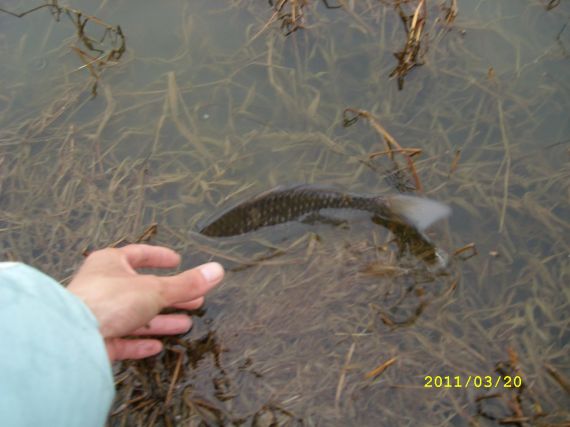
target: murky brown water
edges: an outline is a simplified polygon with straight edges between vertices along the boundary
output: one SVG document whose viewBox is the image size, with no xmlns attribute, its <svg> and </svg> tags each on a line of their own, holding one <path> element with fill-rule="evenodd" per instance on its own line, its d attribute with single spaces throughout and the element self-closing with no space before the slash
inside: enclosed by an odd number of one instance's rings
<svg viewBox="0 0 570 427">
<path fill-rule="evenodd" d="M 403 78 L 403 90 L 390 74 L 399 63 L 393 54 L 406 48 L 406 31 L 393 1 L 343 1 L 343 9 L 326 9 L 323 2 L 311 1 L 304 11 L 304 28 L 284 37 L 290 26 L 265 1 L 173 1 L 160 3 L 116 1 L 66 3 L 123 30 L 127 49 L 121 58 L 93 69 L 116 45 L 111 33 L 99 46 L 102 52 L 89 52 L 77 39 L 74 25 L 65 14 L 57 23 L 45 8 L 18 19 L 0 12 L 0 254 L 3 259 L 21 259 L 65 282 L 80 262 L 83 249 L 106 246 L 124 238 L 134 241 L 151 223 L 158 223 L 158 233 L 150 242 L 171 246 L 184 253 L 184 268 L 214 258 L 231 269 L 225 282 L 212 294 L 189 335 L 169 340 L 168 350 L 159 358 L 117 367 L 118 393 L 112 425 L 470 425 L 561 425 L 569 420 L 570 397 L 563 383 L 570 377 L 569 340 L 569 202 L 570 12 L 569 4 L 535 0 L 458 0 L 456 20 L 445 26 L 442 2 L 427 0 L 418 65 Z M 430 229 L 430 237 L 449 254 L 471 243 L 477 248 L 455 256 L 445 273 L 433 273 L 411 256 L 399 257 L 388 231 L 364 218 L 353 219 L 341 226 L 292 224 L 235 240 L 215 241 L 193 234 L 195 224 L 225 202 L 278 184 L 321 183 L 366 193 L 411 192 L 420 184 L 425 195 L 451 205 L 454 216 Z M 477 387 L 475 377 L 522 377 L 524 388 Z M 410 159 L 400 152 L 390 161 L 377 124 L 403 148 L 422 150 Z M 346 107 L 370 113 L 372 120 L 363 117 L 350 127 L 342 126 Z M 411 23 L 419 1 L 402 2 L 402 13 Z M 427 376 L 449 378 L 451 387 L 427 386 Z M 102 26 L 89 22 L 84 31 L 92 38 L 104 36 Z M 6 1 L 1 7 L 22 11 L 34 5 Z M 97 97 L 92 97 L 93 73 L 98 74 Z M 387 361 L 392 361 L 383 373 L 373 371 Z"/>
</svg>

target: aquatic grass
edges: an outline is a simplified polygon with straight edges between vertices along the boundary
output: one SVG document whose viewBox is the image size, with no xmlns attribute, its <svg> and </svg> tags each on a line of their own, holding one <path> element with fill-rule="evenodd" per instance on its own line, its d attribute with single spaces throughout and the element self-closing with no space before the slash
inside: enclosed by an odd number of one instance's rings
<svg viewBox="0 0 570 427">
<path fill-rule="evenodd" d="M 526 42 L 495 16 L 497 2 L 483 2 L 477 12 L 461 1 L 453 23 L 435 24 L 437 4 L 428 1 L 428 22 L 421 33 L 431 35 L 423 66 L 408 74 L 402 91 L 387 76 L 397 63 L 392 54 L 406 44 L 406 34 L 393 2 L 338 2 L 344 7 L 333 11 L 314 1 L 304 13 L 310 24 L 286 37 L 276 21 L 253 39 L 274 12 L 268 4 L 237 1 L 220 7 L 184 2 L 178 13 L 179 54 L 167 58 L 140 48 L 118 67 L 107 70 L 94 100 L 85 76 L 45 70 L 43 90 L 29 97 L 28 81 L 7 72 L 0 101 L 0 251 L 2 258 L 26 261 L 66 283 L 87 250 L 139 241 L 168 245 L 183 253 L 183 269 L 208 260 L 220 260 L 229 270 L 227 279 L 208 299 L 204 310 L 194 313 L 194 329 L 186 336 L 165 338 L 166 352 L 152 360 L 124 363 L 115 367 L 117 394 L 110 425 L 272 425 L 416 424 L 419 418 L 431 424 L 513 425 L 563 425 L 569 417 L 567 409 L 568 273 L 569 189 L 567 108 L 570 100 L 567 84 L 547 73 L 547 62 L 562 67 L 567 57 L 557 38 L 562 27 L 563 4 L 547 12 L 545 2 L 530 0 L 521 7 L 527 29 Z M 448 275 L 432 274 L 410 257 L 398 258 L 389 231 L 362 220 L 340 229 L 322 224 L 306 227 L 293 224 L 277 233 L 261 233 L 242 241 L 213 241 L 193 232 L 195 224 L 224 204 L 277 184 L 306 181 L 333 184 L 358 192 L 394 192 L 410 180 L 408 163 L 393 166 L 375 128 L 361 124 L 343 128 L 343 111 L 347 108 L 369 112 L 404 150 L 422 150 L 412 159 L 425 193 L 454 207 L 452 219 L 430 231 L 433 241 L 453 255 Z M 525 390 L 424 388 L 424 376 L 496 375 L 522 373 Z M 47 37 L 50 15 L 23 39 L 8 38 L 0 46 L 1 57 L 23 69 L 28 45 L 39 40 L 58 55 L 69 45 Z M 240 50 L 219 43 L 208 27 L 220 15 Z M 490 53 L 480 47 L 478 34 L 505 42 L 509 49 Z M 401 2 L 401 8 L 413 15 L 420 2 Z M 554 23 L 552 34 L 540 30 L 542 22 Z M 130 40 L 142 34 L 122 25 Z M 63 56 L 62 67 L 71 71 L 76 65 Z M 384 362 L 396 360 L 379 375 Z"/>
<path fill-rule="evenodd" d="M 77 55 L 84 64 L 75 70 L 76 72 L 87 68 L 93 81 L 91 91 L 92 95 L 96 97 L 101 72 L 107 67 L 119 61 L 126 50 L 126 39 L 119 25 L 115 26 L 110 25 L 98 18 L 87 14 L 83 11 L 59 4 L 58 0 L 51 0 L 43 4 L 21 12 L 15 12 L 5 8 L 0 8 L 0 13 L 4 13 L 17 18 L 23 18 L 42 9 L 47 9 L 56 21 L 60 21 L 62 15 L 66 15 L 75 27 L 77 43 L 69 48 Z M 94 26 L 103 31 L 97 38 L 92 34 Z"/>
</svg>

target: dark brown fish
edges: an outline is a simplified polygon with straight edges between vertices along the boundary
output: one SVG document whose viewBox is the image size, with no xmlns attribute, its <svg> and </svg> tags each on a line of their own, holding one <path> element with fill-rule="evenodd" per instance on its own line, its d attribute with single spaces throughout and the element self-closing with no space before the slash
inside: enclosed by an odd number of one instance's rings
<svg viewBox="0 0 570 427">
<path fill-rule="evenodd" d="M 378 196 L 350 193 L 315 185 L 298 185 L 289 187 L 277 187 L 245 200 L 222 211 L 209 220 L 198 230 L 202 234 L 212 237 L 228 237 L 248 233 L 260 228 L 285 223 L 291 221 L 301 221 L 311 215 L 317 215 L 325 209 L 350 209 L 369 212 L 375 221 L 384 225 L 393 224 L 415 230 L 420 233 L 434 222 L 450 214 L 449 207 L 433 200 L 406 195 Z"/>
</svg>

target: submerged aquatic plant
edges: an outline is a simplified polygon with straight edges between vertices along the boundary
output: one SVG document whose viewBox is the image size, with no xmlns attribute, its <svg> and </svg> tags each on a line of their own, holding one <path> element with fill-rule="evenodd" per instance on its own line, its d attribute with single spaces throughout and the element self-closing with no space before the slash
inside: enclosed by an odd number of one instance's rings
<svg viewBox="0 0 570 427">
<path fill-rule="evenodd" d="M 49 2 L 18 13 L 0 7 L 1 12 L 20 18 L 39 10 L 47 8 L 53 16 L 55 20 L 59 22 L 62 15 L 67 16 L 76 28 L 77 43 L 70 47 L 77 55 L 84 64 L 76 70 L 87 69 L 93 80 L 91 91 L 92 95 L 96 96 L 102 70 L 119 61 L 126 50 L 126 39 L 120 25 L 112 26 L 98 18 L 87 14 L 80 10 L 59 4 L 58 0 L 50 0 Z M 98 38 L 91 36 L 86 29 L 89 23 L 103 29 L 102 35 Z"/>
</svg>

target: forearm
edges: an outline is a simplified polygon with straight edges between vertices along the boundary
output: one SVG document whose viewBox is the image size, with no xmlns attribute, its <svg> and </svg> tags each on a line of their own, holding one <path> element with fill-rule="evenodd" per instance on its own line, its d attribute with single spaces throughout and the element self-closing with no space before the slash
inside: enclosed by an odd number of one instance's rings
<svg viewBox="0 0 570 427">
<path fill-rule="evenodd" d="M 3 425 L 18 426 L 33 425 L 84 426 L 103 426 L 105 422 L 114 394 L 112 372 L 103 339 L 99 332 L 96 319 L 84 303 L 51 278 L 28 266 L 16 263 L 0 263 L 0 419 Z"/>
</svg>

